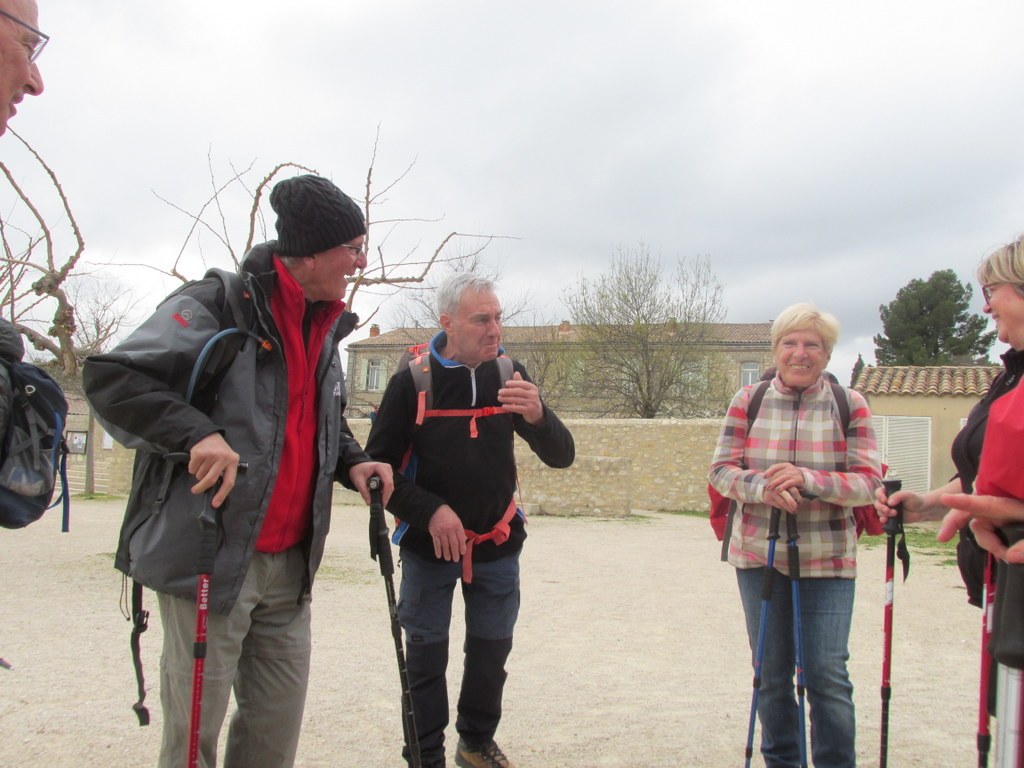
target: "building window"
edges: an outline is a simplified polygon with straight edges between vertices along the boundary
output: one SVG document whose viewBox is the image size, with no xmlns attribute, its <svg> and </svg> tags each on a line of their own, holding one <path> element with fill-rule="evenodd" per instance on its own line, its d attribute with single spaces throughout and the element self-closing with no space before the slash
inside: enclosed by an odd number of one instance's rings
<svg viewBox="0 0 1024 768">
<path fill-rule="evenodd" d="M 366 384 L 365 389 L 368 391 L 379 391 L 383 389 L 383 360 L 368 360 L 366 371 Z"/>
<path fill-rule="evenodd" d="M 759 364 L 755 362 L 745 362 L 741 364 L 741 386 L 747 386 L 755 383 L 758 381 L 760 374 Z"/>
</svg>

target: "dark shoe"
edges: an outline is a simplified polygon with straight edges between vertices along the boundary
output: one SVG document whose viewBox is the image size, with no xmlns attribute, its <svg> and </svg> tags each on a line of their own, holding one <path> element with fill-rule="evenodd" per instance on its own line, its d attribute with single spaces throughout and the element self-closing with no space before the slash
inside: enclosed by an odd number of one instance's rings
<svg viewBox="0 0 1024 768">
<path fill-rule="evenodd" d="M 462 768 L 515 768 L 514 764 L 507 758 L 497 744 L 492 740 L 476 748 L 470 747 L 460 738 L 457 748 L 455 759 L 456 765 Z"/>
</svg>

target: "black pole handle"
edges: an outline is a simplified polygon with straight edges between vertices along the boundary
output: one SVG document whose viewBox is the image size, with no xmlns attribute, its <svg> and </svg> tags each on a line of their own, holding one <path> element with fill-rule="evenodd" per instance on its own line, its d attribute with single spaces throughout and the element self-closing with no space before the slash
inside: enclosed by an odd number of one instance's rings
<svg viewBox="0 0 1024 768">
<path fill-rule="evenodd" d="M 198 518 L 202 531 L 199 553 L 197 557 L 196 568 L 196 574 L 208 574 L 212 573 L 219 544 L 217 511 L 210 505 L 216 485 L 206 493 L 206 502 L 199 514 Z M 187 452 L 170 452 L 165 454 L 163 458 L 171 464 L 187 464 L 191 455 Z M 238 474 L 245 474 L 249 468 L 247 462 L 240 461 L 237 466 Z"/>
<path fill-rule="evenodd" d="M 186 464 L 190 459 L 190 454 L 187 452 L 171 452 L 164 454 L 163 458 L 170 463 L 175 463 Z M 240 474 L 245 474 L 248 470 L 248 463 L 240 460 L 237 465 L 237 472 Z"/>
<path fill-rule="evenodd" d="M 792 581 L 799 581 L 800 577 L 800 564 L 798 544 L 799 535 L 797 529 L 796 518 L 795 514 L 786 513 L 787 540 L 789 576 Z"/>
<path fill-rule="evenodd" d="M 373 475 L 368 479 L 367 486 L 371 497 L 369 527 L 370 549 L 371 558 L 378 561 L 381 574 L 385 576 L 391 576 L 394 572 L 394 566 L 387 524 L 385 520 L 382 490 L 383 483 L 377 475 Z"/>
<path fill-rule="evenodd" d="M 902 530 L 904 513 L 902 503 L 896 505 L 896 514 L 885 522 L 883 526 L 883 530 L 886 535 L 892 536 L 896 535 Z M 902 488 L 902 481 L 898 479 L 883 480 L 883 484 L 887 499 Z"/>
</svg>

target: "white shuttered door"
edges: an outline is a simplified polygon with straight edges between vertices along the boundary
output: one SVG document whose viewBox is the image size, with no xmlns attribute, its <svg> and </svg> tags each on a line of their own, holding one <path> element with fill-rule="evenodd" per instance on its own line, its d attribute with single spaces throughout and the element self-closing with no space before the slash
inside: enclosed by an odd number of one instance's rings
<svg viewBox="0 0 1024 768">
<path fill-rule="evenodd" d="M 908 416 L 873 416 L 872 420 L 876 433 L 882 462 L 888 466 L 888 476 L 894 476 L 902 480 L 902 488 L 918 493 L 924 493 L 931 489 L 930 469 L 931 421 L 930 417 Z"/>
</svg>

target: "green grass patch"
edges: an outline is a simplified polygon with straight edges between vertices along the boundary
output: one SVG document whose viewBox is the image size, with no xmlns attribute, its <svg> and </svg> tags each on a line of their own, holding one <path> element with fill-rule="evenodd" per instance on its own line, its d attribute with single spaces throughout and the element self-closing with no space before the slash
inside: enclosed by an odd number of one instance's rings
<svg viewBox="0 0 1024 768">
<path fill-rule="evenodd" d="M 694 510 L 675 510 L 665 509 L 657 511 L 667 514 L 678 515 L 683 516 L 708 518 L 709 514 L 708 509 Z"/>
<path fill-rule="evenodd" d="M 942 565 L 956 565 L 956 538 L 949 542 L 940 542 L 935 538 L 938 528 L 937 524 L 914 524 L 905 526 L 907 547 L 913 553 L 917 553 L 939 557 Z M 864 535 L 859 539 L 858 546 L 864 549 L 872 549 L 886 546 L 887 540 L 887 535 L 872 536 Z M 694 517 L 708 518 L 708 510 L 659 510 L 663 513 Z"/>
<path fill-rule="evenodd" d="M 905 526 L 907 546 L 912 555 L 916 553 L 938 557 L 942 565 L 956 565 L 956 538 L 948 542 L 941 542 L 936 539 L 936 534 L 939 527 L 935 524 L 915 524 Z M 866 549 L 870 549 L 886 546 L 888 537 L 884 535 L 877 536 L 862 536 L 859 542 L 859 546 Z"/>
</svg>

